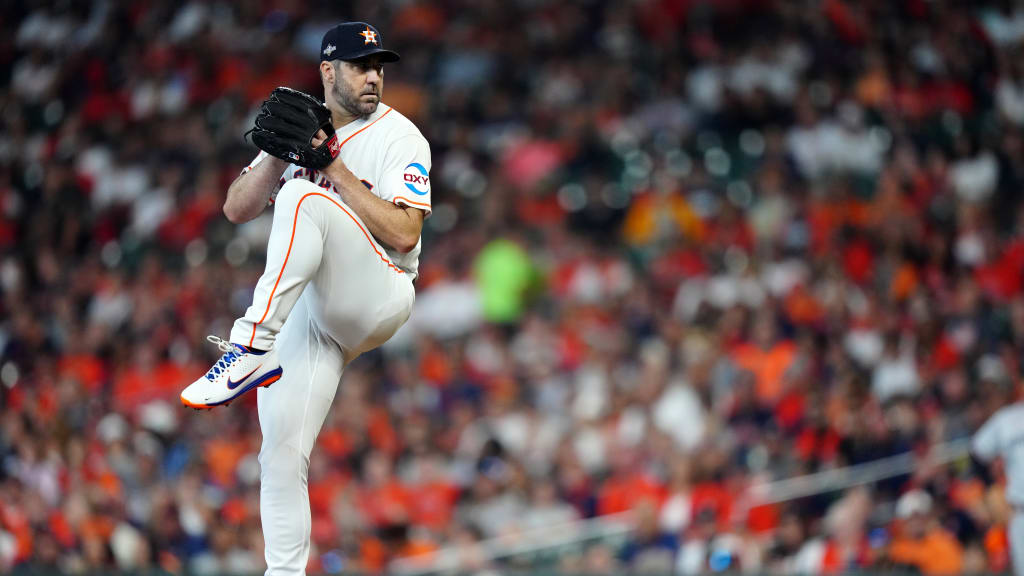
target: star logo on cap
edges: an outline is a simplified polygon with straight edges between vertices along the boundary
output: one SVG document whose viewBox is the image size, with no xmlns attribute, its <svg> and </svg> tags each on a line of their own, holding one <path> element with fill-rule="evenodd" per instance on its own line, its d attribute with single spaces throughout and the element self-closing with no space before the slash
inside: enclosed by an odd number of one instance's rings
<svg viewBox="0 0 1024 576">
<path fill-rule="evenodd" d="M 328 44 L 328 45 L 323 51 L 324 55 L 328 56 L 328 57 L 336 50 L 336 46 L 332 44 Z"/>
<path fill-rule="evenodd" d="M 364 44 L 371 44 L 369 43 L 377 44 L 376 32 L 368 28 L 358 34 L 364 37 Z"/>
</svg>

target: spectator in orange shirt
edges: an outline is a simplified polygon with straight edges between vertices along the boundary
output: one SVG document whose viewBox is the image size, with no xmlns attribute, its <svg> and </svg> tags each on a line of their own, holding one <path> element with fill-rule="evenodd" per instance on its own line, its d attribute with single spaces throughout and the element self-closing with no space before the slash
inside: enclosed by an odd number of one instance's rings
<svg viewBox="0 0 1024 576">
<path fill-rule="evenodd" d="M 753 373 L 755 377 L 755 387 L 758 400 L 764 404 L 773 404 L 782 393 L 784 376 L 796 357 L 796 347 L 794 342 L 777 338 L 775 320 L 771 312 L 762 312 L 757 315 L 753 322 L 752 334 L 749 342 L 736 347 L 732 353 L 733 359 L 738 366 Z"/>
<path fill-rule="evenodd" d="M 923 490 L 913 490 L 903 495 L 897 503 L 896 514 L 902 522 L 902 529 L 889 547 L 889 557 L 893 562 L 914 567 L 927 575 L 955 574 L 961 572 L 963 551 L 961 546 L 954 536 L 940 525 L 932 513 L 932 498 Z"/>
</svg>

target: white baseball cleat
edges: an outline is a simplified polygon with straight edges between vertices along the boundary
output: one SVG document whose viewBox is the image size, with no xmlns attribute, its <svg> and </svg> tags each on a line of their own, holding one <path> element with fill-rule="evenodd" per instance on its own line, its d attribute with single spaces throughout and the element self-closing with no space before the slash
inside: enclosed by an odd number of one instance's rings
<svg viewBox="0 0 1024 576">
<path fill-rule="evenodd" d="M 240 345 L 231 343 L 214 336 L 207 336 L 209 341 L 218 345 L 224 354 L 205 375 L 186 388 L 181 394 L 180 399 L 185 406 L 197 409 L 207 409 L 220 405 L 225 405 L 249 391 L 259 387 L 266 387 L 279 380 L 283 372 L 279 362 L 276 350 L 261 352 L 254 352 Z"/>
</svg>

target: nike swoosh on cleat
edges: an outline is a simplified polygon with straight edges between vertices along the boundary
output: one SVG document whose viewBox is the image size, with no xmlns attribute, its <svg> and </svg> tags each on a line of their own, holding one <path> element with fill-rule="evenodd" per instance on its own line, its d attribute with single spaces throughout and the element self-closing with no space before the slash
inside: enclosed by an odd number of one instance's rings
<svg viewBox="0 0 1024 576">
<path fill-rule="evenodd" d="M 237 381 L 232 381 L 229 376 L 227 383 L 227 387 L 231 390 L 233 390 L 246 381 L 250 377 L 258 370 L 263 366 L 261 364 L 241 379 Z"/>
</svg>

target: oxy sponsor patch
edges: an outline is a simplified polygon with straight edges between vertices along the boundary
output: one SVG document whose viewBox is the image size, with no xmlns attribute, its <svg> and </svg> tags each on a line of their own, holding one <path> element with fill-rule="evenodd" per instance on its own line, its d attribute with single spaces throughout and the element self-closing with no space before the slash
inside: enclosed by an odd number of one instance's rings
<svg viewBox="0 0 1024 576">
<path fill-rule="evenodd" d="M 416 194 L 421 196 L 426 195 L 429 191 L 429 181 L 428 172 L 424 166 L 418 163 L 411 163 L 405 169 L 403 173 L 403 177 L 405 185 L 409 190 Z"/>
</svg>

